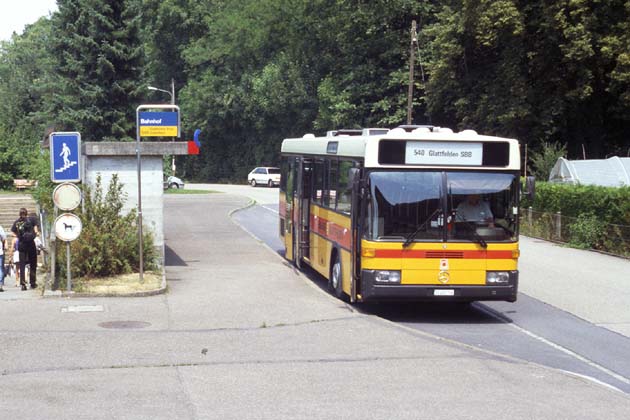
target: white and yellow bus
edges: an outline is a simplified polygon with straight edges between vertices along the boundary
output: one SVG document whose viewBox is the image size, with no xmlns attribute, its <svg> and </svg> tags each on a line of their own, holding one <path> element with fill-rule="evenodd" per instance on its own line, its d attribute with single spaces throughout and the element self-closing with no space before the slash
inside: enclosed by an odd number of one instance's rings
<svg viewBox="0 0 630 420">
<path fill-rule="evenodd" d="M 308 134 L 301 138 L 285 139 L 282 144 L 280 199 L 280 234 L 286 248 L 285 257 L 299 267 L 307 264 L 327 278 L 330 291 L 339 298 L 348 298 L 352 302 L 399 299 L 445 301 L 503 300 L 513 302 L 517 299 L 519 245 L 518 240 L 520 176 L 520 156 L 518 140 L 480 135 L 470 129 L 456 133 L 449 129 L 429 126 L 405 127 L 390 130 L 364 130 L 353 135 L 330 133 L 325 138 Z M 482 209 L 483 217 L 473 218 L 468 200 Z"/>
</svg>

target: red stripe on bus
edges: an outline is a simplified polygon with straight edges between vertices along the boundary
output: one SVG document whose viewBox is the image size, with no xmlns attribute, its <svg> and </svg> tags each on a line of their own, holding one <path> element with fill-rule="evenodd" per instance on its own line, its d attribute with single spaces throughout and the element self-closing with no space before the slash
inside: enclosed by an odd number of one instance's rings
<svg viewBox="0 0 630 420">
<path fill-rule="evenodd" d="M 326 239 L 336 243 L 349 250 L 352 249 L 352 239 L 351 230 L 319 216 L 311 214 L 310 227 L 311 232 L 318 234 Z"/>
<path fill-rule="evenodd" d="M 427 258 L 440 259 L 513 259 L 512 250 L 482 251 L 469 250 L 459 251 L 426 250 L 408 250 L 386 249 L 375 249 L 375 258 L 410 258 L 423 259 Z"/>
</svg>

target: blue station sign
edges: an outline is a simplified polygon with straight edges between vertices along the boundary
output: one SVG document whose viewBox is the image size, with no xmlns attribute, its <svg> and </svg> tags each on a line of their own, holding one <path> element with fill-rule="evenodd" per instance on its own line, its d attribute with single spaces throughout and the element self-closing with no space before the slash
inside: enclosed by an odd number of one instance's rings
<svg viewBox="0 0 630 420">
<path fill-rule="evenodd" d="M 179 112 L 139 112 L 138 119 L 140 137 L 177 137 L 179 134 Z"/>
<path fill-rule="evenodd" d="M 51 181 L 55 183 L 72 182 L 77 182 L 81 181 L 81 140 L 80 133 L 76 132 L 53 132 L 50 136 Z"/>
</svg>

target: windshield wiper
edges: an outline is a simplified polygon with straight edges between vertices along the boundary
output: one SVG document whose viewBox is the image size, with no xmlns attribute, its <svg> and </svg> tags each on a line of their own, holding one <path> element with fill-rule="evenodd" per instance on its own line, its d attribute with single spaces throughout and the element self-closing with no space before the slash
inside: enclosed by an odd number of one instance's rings
<svg viewBox="0 0 630 420">
<path fill-rule="evenodd" d="M 405 241 L 403 244 L 403 248 L 404 248 L 410 245 L 413 241 L 416 236 L 425 226 L 433 217 L 436 213 L 441 212 L 441 208 L 437 208 L 427 219 L 416 228 L 416 230 L 411 233 L 407 236 Z"/>
<path fill-rule="evenodd" d="M 460 224 L 460 225 L 464 225 L 471 232 L 473 237 L 474 237 L 483 249 L 487 248 L 487 244 L 485 240 L 483 239 L 481 235 L 478 234 L 475 227 L 471 225 L 471 222 L 467 222 L 465 221 L 461 223 Z"/>
</svg>

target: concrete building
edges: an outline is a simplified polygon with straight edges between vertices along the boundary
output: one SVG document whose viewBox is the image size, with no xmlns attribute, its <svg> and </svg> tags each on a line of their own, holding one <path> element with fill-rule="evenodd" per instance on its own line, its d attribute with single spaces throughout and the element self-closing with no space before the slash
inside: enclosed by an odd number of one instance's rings
<svg viewBox="0 0 630 420">
<path fill-rule="evenodd" d="M 117 174 L 126 196 L 123 212 L 138 208 L 138 164 L 136 148 L 136 142 L 87 142 L 82 144 L 83 166 L 83 182 L 93 188 L 100 173 L 103 187 L 107 188 L 113 176 Z M 154 236 L 155 244 L 163 261 L 164 251 L 163 203 L 163 155 L 188 155 L 189 151 L 187 142 L 140 142 L 141 164 L 141 183 L 143 223 L 145 229 L 150 229 Z"/>
</svg>

